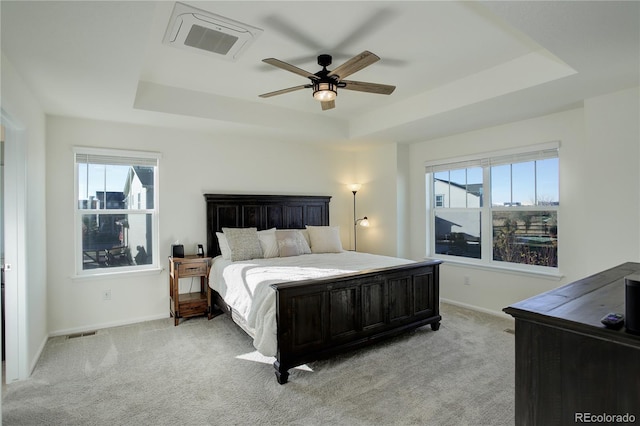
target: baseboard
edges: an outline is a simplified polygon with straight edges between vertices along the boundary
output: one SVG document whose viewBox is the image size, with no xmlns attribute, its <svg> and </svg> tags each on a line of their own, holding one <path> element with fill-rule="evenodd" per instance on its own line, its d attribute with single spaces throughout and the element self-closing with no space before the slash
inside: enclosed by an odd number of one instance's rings
<svg viewBox="0 0 640 426">
<path fill-rule="evenodd" d="M 49 337 L 53 337 L 85 332 L 114 327 L 123 326 L 142 322 L 155 320 L 168 318 L 168 314 L 159 314 L 146 317 L 141 317 L 125 320 L 111 322 L 78 327 L 54 331 L 49 333 Z"/>
<path fill-rule="evenodd" d="M 484 313 L 492 315 L 504 319 L 514 319 L 511 316 L 501 311 L 496 311 L 464 303 L 444 298 L 440 298 L 440 301 L 449 304 Z"/>
</svg>

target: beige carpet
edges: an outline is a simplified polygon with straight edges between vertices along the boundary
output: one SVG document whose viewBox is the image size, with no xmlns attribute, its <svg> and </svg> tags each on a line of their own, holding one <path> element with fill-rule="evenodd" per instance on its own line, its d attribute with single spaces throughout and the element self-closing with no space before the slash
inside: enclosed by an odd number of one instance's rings
<svg viewBox="0 0 640 426">
<path fill-rule="evenodd" d="M 428 326 L 382 343 L 328 360 L 308 364 L 307 369 L 292 370 L 289 383 L 280 386 L 276 381 L 273 367 L 255 353 L 250 340 L 227 316 L 189 319 L 174 327 L 171 318 L 97 331 L 95 335 L 76 338 L 57 337 L 49 340 L 30 380 L 8 385 L 3 393 L 3 425 L 250 425 L 281 424 L 312 425 L 514 425 L 514 336 L 504 330 L 513 327 L 508 320 L 444 304 L 441 308 L 443 318 L 441 330 L 434 332 Z"/>
</svg>

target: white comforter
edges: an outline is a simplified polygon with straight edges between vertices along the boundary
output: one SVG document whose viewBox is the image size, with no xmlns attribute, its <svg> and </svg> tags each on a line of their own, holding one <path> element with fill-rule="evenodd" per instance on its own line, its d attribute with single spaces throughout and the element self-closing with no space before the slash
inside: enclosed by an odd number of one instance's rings
<svg viewBox="0 0 640 426">
<path fill-rule="evenodd" d="M 320 278 L 377 268 L 394 266 L 413 262 L 409 260 L 370 254 L 345 251 L 340 253 L 310 254 L 295 256 L 232 262 L 219 256 L 214 259 L 209 281 L 210 287 L 218 292 L 232 309 L 232 317 L 246 332 L 254 338 L 254 345 L 259 352 L 267 356 L 275 356 L 277 346 L 277 331 L 275 307 L 275 292 L 269 285 L 275 283 Z"/>
</svg>

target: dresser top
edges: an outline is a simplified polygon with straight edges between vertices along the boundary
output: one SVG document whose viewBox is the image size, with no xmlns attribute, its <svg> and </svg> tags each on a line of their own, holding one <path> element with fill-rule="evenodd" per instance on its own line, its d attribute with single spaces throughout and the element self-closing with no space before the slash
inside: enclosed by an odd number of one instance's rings
<svg viewBox="0 0 640 426">
<path fill-rule="evenodd" d="M 600 321 L 605 315 L 612 312 L 625 314 L 625 277 L 640 273 L 640 263 L 628 262 L 555 289 L 516 303 L 503 310 L 517 319 L 531 320 L 552 326 L 596 336 L 602 338 L 636 346 L 640 346 L 640 336 L 633 335 L 626 332 L 624 327 L 620 330 L 607 329 Z"/>
</svg>

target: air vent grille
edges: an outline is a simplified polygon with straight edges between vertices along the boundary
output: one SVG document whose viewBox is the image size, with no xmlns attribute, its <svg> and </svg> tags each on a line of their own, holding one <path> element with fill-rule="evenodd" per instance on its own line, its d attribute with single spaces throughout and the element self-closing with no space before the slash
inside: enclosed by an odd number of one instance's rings
<svg viewBox="0 0 640 426">
<path fill-rule="evenodd" d="M 219 15 L 176 2 L 163 40 L 164 44 L 233 61 L 239 57 L 263 31 L 263 30 Z"/>
<path fill-rule="evenodd" d="M 197 25 L 192 25 L 190 30 L 183 44 L 196 48 L 223 55 L 226 55 L 238 40 L 238 37 L 233 36 Z"/>
<path fill-rule="evenodd" d="M 86 331 L 84 332 L 76 333 L 66 336 L 68 340 L 69 339 L 73 339 L 81 337 L 92 336 L 96 335 L 96 331 Z"/>
</svg>

